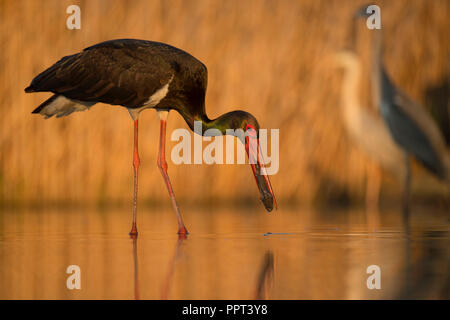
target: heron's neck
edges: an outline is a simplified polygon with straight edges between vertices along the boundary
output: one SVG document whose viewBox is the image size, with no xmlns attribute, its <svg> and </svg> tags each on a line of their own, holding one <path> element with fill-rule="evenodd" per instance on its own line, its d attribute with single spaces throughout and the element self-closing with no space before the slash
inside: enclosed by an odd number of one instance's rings
<svg viewBox="0 0 450 320">
<path fill-rule="evenodd" d="M 372 50 L 372 91 L 373 99 L 375 106 L 378 106 L 380 94 L 381 86 L 380 81 L 381 83 L 382 70 L 383 66 L 382 57 L 383 53 L 382 34 L 382 29 L 374 30 Z"/>
<path fill-rule="evenodd" d="M 344 75 L 343 84 L 343 96 L 342 96 L 344 107 L 344 115 L 346 120 L 353 118 L 359 110 L 358 102 L 358 93 L 359 83 L 361 76 L 361 66 L 359 61 L 355 61 L 355 62 L 348 66 Z"/>
</svg>

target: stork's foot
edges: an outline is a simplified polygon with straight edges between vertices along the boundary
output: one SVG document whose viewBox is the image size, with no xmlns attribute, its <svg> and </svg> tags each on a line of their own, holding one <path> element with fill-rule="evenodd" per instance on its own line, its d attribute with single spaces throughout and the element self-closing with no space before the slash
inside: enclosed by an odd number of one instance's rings
<svg viewBox="0 0 450 320">
<path fill-rule="evenodd" d="M 130 237 L 130 238 L 134 239 L 137 238 L 138 234 L 137 229 L 134 225 L 129 233 Z"/>
<path fill-rule="evenodd" d="M 178 234 L 181 235 L 185 235 L 185 236 L 189 234 L 189 233 L 186 228 L 185 226 L 181 226 L 183 227 L 179 227 Z"/>
</svg>

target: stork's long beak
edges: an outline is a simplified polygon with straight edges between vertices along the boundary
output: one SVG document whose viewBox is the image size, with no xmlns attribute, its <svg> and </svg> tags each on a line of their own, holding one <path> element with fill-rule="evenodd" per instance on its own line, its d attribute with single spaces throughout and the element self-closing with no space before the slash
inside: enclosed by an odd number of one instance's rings
<svg viewBox="0 0 450 320">
<path fill-rule="evenodd" d="M 276 200 L 270 181 L 269 176 L 266 174 L 265 169 L 261 164 L 260 158 L 264 164 L 265 163 L 262 154 L 259 143 L 259 140 L 255 137 L 246 137 L 246 145 L 245 145 L 250 164 L 261 196 L 260 198 L 268 212 L 272 211 L 274 207 L 277 209 L 277 204 Z M 256 150 L 258 150 L 259 155 L 258 156 Z"/>
</svg>

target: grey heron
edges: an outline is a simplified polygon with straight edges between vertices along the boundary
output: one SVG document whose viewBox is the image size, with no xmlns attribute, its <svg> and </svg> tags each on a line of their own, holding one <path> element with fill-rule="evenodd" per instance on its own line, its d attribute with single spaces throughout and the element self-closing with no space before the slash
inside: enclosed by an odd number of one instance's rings
<svg viewBox="0 0 450 320">
<path fill-rule="evenodd" d="M 344 69 L 344 74 L 341 92 L 343 105 L 341 109 L 344 123 L 348 134 L 357 147 L 376 163 L 376 167 L 372 171 L 368 166 L 366 178 L 367 182 L 366 187 L 366 207 L 370 212 L 378 208 L 381 179 L 380 172 L 380 166 L 397 176 L 399 178 L 403 178 L 405 171 L 403 166 L 398 164 L 403 160 L 403 155 L 402 151 L 393 140 L 385 123 L 378 117 L 367 109 L 362 107 L 359 102 L 358 93 L 359 85 L 361 78 L 361 62 L 356 53 L 351 50 L 341 50 L 335 54 L 335 62 Z"/>
<path fill-rule="evenodd" d="M 450 168 L 448 156 L 443 137 L 437 126 L 429 114 L 416 102 L 411 99 L 399 88 L 392 81 L 383 63 L 383 52 L 382 33 L 381 29 L 374 29 L 372 43 L 371 79 L 372 83 L 372 97 L 389 129 L 391 136 L 404 153 L 404 161 L 406 170 L 403 203 L 404 220 L 407 221 L 409 217 L 409 198 L 411 179 L 410 156 L 412 156 L 435 176 L 450 185 Z M 370 17 L 373 13 L 372 8 L 368 5 L 357 11 L 354 18 Z"/>
</svg>

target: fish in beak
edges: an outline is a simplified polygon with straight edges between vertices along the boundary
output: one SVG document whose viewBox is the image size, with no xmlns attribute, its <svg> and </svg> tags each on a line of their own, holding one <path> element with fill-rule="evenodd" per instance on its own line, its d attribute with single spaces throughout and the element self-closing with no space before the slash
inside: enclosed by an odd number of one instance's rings
<svg viewBox="0 0 450 320">
<path fill-rule="evenodd" d="M 247 133 L 245 139 L 245 147 L 254 176 L 261 196 L 260 198 L 268 212 L 272 211 L 274 207 L 277 209 L 277 204 L 276 200 L 270 181 L 269 177 L 266 173 L 265 169 L 261 163 L 260 158 L 264 164 L 265 162 L 263 158 L 256 131 L 252 126 L 247 124 L 246 131 Z"/>
</svg>

